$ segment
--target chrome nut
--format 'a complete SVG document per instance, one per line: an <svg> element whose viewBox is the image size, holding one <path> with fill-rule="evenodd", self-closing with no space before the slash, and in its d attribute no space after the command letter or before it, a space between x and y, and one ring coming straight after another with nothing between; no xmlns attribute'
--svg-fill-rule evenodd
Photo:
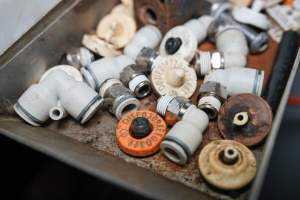
<svg viewBox="0 0 300 200"><path fill-rule="evenodd" d="M214 119L217 117L220 107L227 97L227 93L226 88L219 83L217 82L206 82L201 85L200 89L198 105L198 108L202 110L208 115L209 119Z"/></svg>
<svg viewBox="0 0 300 200"><path fill-rule="evenodd" d="M183 116L188 107L189 107L192 105L189 99L183 97L175 96L169 96L165 95L165 96L160 97L157 102L157 112L161 114L163 117L168 112L172 113L176 115L178 120L180 120Z"/></svg>
<svg viewBox="0 0 300 200"><path fill-rule="evenodd" d="M224 61L224 57L222 53L221 52L213 51L215 52L211 52L211 64L212 70L223 69L224 69L225 65Z"/></svg>
<svg viewBox="0 0 300 200"><path fill-rule="evenodd" d="M129 82L134 78L137 76L142 75L143 75L143 73L136 64L133 64L129 65L122 70L120 74L120 79L124 85L128 86Z"/></svg>
<svg viewBox="0 0 300 200"><path fill-rule="evenodd" d="M213 82L209 81L210 82L203 83L200 88L199 90L200 94L200 97L211 95L216 97L222 101L224 101L226 100L228 95L225 87L221 85L221 84L217 82Z"/></svg>
<svg viewBox="0 0 300 200"><path fill-rule="evenodd" d="M147 74L150 73L151 73L154 60L157 58L158 54L154 49L148 47L144 47L138 55L136 61L137 65L143 68L143 69L147 69Z"/></svg>
<svg viewBox="0 0 300 200"><path fill-rule="evenodd" d="M197 51L195 55L195 62L193 66L198 76L203 76L207 74L212 70L220 69L224 69L225 67L225 63L223 54L220 52L216 52L218 51L211 52Z"/></svg>
<svg viewBox="0 0 300 200"><path fill-rule="evenodd" d="M140 103L134 96L131 91L122 84L120 80L116 79L109 79L103 83L100 88L100 94L105 100L105 106L109 108L109 111L115 115L118 119L122 117L125 114L138 109L140 105Z"/></svg>
<svg viewBox="0 0 300 200"><path fill-rule="evenodd" d="M151 93L152 89L151 87L151 83L147 77L145 75L145 69L144 69L137 65L133 64L132 65L128 65L128 66L124 68L120 74L120 79L130 90L134 92L134 93L138 98L142 98L147 96Z"/></svg>

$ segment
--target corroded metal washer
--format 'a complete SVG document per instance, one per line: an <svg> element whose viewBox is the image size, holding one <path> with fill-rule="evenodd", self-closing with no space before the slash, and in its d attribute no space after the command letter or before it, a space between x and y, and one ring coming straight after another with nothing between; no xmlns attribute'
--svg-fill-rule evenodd
<svg viewBox="0 0 300 200"><path fill-rule="evenodd" d="M256 171L256 160L252 152L245 146L235 141L231 140L217 140L210 143L204 147L199 156L198 162L200 171L205 180L215 187L225 190L236 190L241 188L247 185L255 177Z"/></svg>
<svg viewBox="0 0 300 200"><path fill-rule="evenodd" d="M230 98L224 103L219 112L218 121L218 127L221 134L225 139L230 139L235 140L247 146L252 146L257 144L261 142L267 135L270 131L272 126L272 112L270 107L266 101L260 97L252 94L240 94ZM244 121L243 116L246 111L248 119L246 123L236 123L236 119L240 117L241 121ZM242 116L236 116L240 114Z"/></svg>

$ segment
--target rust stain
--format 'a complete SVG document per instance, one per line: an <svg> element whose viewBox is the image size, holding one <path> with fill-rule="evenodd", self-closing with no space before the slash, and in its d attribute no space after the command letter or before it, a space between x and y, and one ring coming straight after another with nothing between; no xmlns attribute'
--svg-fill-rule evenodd
<svg viewBox="0 0 300 200"><path fill-rule="evenodd" d="M249 94L242 94L231 97L227 100L223 105L220 110L218 118L218 127L223 137L227 139L235 140L247 146L251 146L259 144L267 135L270 131L272 126L272 112L270 106L262 98L255 95ZM233 120L236 114L242 112L247 112L249 119L245 125L241 126L237 126L233 124Z"/></svg>

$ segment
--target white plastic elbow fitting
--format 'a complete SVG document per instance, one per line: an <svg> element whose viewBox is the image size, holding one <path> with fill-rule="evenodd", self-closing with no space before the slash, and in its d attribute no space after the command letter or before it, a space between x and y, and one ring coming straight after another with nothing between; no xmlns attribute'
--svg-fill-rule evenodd
<svg viewBox="0 0 300 200"><path fill-rule="evenodd" d="M236 28L225 28L224 30L219 32L216 36L216 44L218 51L222 53L224 57L224 67L227 68L235 67L239 67L241 68L246 66L247 62L247 58L249 51L247 40L243 32Z"/></svg>
<svg viewBox="0 0 300 200"><path fill-rule="evenodd" d="M82 124L89 120L98 109L103 101L98 94L84 83L75 80L65 72L61 70L57 70L48 74L39 84L35 84L31 86L23 93L14 106L16 113L28 123L34 126L40 126L49 119L49 114L53 118L57 117L60 118L65 115L65 111Z"/></svg>
<svg viewBox="0 0 300 200"><path fill-rule="evenodd" d="M109 111L113 114L119 119L124 115L132 111L134 111L138 109L140 105L140 103L133 95L131 91L124 86L120 80L116 79L107 79L102 85L100 89L100 95L105 99L106 105L109 109Z"/></svg>
<svg viewBox="0 0 300 200"><path fill-rule="evenodd" d="M200 144L202 140L202 134L206 129L208 125L209 121L207 114L193 105L190 105L186 110L183 115L182 120L177 122L169 131L160 146L162 152L167 158L176 163L182 165L186 164L192 157L192 156L197 149Z"/></svg>
<svg viewBox="0 0 300 200"><path fill-rule="evenodd" d="M114 58L110 57L103 58L92 63L80 69L87 83L94 89L99 92L101 85L108 79L114 78L117 79L121 79L122 82L139 98L147 96L151 91L151 84L148 78L145 76L143 71L137 71L140 70L136 67L132 67L136 65L135 64L134 60L128 56L124 55L119 56Z"/></svg>
<svg viewBox="0 0 300 200"><path fill-rule="evenodd" d="M264 71L250 68L230 68L226 69L223 69L211 71L208 75L206 75L204 79L204 83L211 82L218 82L222 85L226 87L227 92L229 96L231 96L243 93L251 93L260 96L262 92L263 83L264 79Z"/></svg>
<svg viewBox="0 0 300 200"><path fill-rule="evenodd" d="M83 75L87 83L94 89L98 92L102 83L108 79L113 78L119 79L121 71L127 66L135 63L133 59L127 56L123 55L116 57L106 57L98 60L88 65L83 68L81 68L81 72Z"/></svg>
<svg viewBox="0 0 300 200"><path fill-rule="evenodd" d="M143 27L134 35L134 36L124 49L124 54L130 57L135 60L142 49L142 48L146 47L153 48L153 49L157 47L160 41L161 41L162 35L159 29L156 27L152 25L148 25Z"/></svg>
<svg viewBox="0 0 300 200"><path fill-rule="evenodd" d="M207 31L210 24L214 19L210 16L205 15L197 19L192 19L180 26L176 26L167 32L162 41L160 47L160 54L165 56L166 55L173 55L178 56L184 59L188 62L192 60L197 49L197 45L204 40L207 36Z"/></svg>

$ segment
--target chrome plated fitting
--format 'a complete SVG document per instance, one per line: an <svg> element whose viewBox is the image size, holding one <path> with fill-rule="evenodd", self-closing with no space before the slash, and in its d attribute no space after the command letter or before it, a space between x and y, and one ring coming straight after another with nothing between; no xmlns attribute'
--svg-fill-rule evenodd
<svg viewBox="0 0 300 200"><path fill-rule="evenodd" d="M100 87L107 79L118 79L122 81L137 97L143 97L148 95L151 91L150 82L146 76L145 77L146 70L141 67L137 66L136 65L133 59L124 55L116 57L108 57L100 59L81 69L81 71L87 83L98 92Z"/></svg>
<svg viewBox="0 0 300 200"><path fill-rule="evenodd" d="M78 69L81 67L87 66L95 60L94 56L87 48L83 47L79 48L76 48L72 49L67 53L66 57L67 63L77 68Z"/></svg>
<svg viewBox="0 0 300 200"><path fill-rule="evenodd" d="M212 70L223 69L225 68L224 57L224 56L221 52L215 51L211 52L197 51L195 55L195 63L193 66L198 76L203 76L207 74Z"/></svg>
<svg viewBox="0 0 300 200"><path fill-rule="evenodd" d="M147 69L147 74L150 74L152 70L152 67L156 58L158 57L158 53L153 49L148 47L144 47L140 52L137 57L136 61L137 65L143 68L143 69Z"/></svg>
<svg viewBox="0 0 300 200"><path fill-rule="evenodd" d="M141 98L148 96L151 92L152 91L151 87L151 83L144 73L140 66L139 66L135 64L131 64L133 65L128 65L128 66L124 68L120 74L120 79L124 85L125 84L131 91L133 91L136 96L136 97Z"/></svg>
<svg viewBox="0 0 300 200"><path fill-rule="evenodd" d="M167 112L168 112L172 113L176 115L178 121L181 120L187 109L192 105L189 99L183 97L175 96L170 96L164 95L159 98L157 102L157 109L156 107L157 112L163 116L165 116Z"/></svg>
<svg viewBox="0 0 300 200"><path fill-rule="evenodd" d="M138 109L140 105L140 103L134 96L130 90L124 86L120 80L116 79L108 79L101 85L100 90L100 95L104 98L105 102L105 106L109 108L109 111L113 114L119 119L125 114Z"/></svg>
<svg viewBox="0 0 300 200"><path fill-rule="evenodd" d="M217 116L220 108L222 104L227 98L228 95L225 87L220 84L221 83L215 82L206 82L201 85L199 92L198 108L202 110L208 115L209 119L215 119Z"/></svg>

